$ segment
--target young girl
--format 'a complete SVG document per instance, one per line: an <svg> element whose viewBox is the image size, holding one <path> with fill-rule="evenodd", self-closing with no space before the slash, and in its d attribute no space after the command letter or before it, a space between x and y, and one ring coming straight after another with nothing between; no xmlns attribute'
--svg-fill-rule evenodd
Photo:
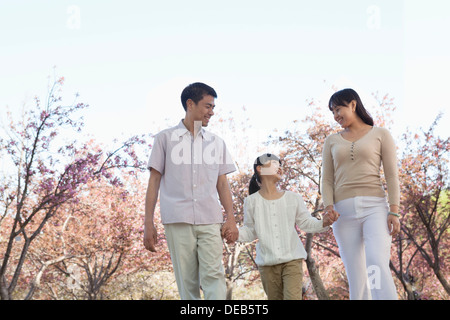
<svg viewBox="0 0 450 320"><path fill-rule="evenodd" d="M300 195L290 191L282 191L277 188L277 182L282 179L282 172L280 159L272 154L264 154L257 158L254 165L254 173L249 186L249 195L244 202L244 225L239 230L238 242L250 242L259 238L256 248L256 257L255 261L259 269L263 286L269 300L300 300L302 296L302 260L308 257L295 228L295 224L301 229L309 233L326 231L331 224L338 219L338 213L331 209L322 221L312 217Z"/></svg>

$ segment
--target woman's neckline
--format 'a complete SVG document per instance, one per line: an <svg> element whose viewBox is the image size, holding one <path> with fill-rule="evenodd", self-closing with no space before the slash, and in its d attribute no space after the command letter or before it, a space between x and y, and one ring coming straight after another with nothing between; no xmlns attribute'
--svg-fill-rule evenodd
<svg viewBox="0 0 450 320"><path fill-rule="evenodd" d="M354 143L359 141L365 137L371 132L373 131L374 127L373 125L366 133L357 139L352 141L347 139L342 136L342 132L339 132L339 136L345 141L350 143Z"/></svg>

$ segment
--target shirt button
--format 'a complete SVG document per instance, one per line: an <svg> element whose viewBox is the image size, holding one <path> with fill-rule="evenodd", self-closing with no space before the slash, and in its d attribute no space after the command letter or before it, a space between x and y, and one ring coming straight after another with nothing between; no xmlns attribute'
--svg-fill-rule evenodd
<svg viewBox="0 0 450 320"><path fill-rule="evenodd" d="M195 183L193 186L194 188L198 186L196 185Z"/></svg>
<svg viewBox="0 0 450 320"><path fill-rule="evenodd" d="M197 200L197 199L193 199L195 203Z"/></svg>

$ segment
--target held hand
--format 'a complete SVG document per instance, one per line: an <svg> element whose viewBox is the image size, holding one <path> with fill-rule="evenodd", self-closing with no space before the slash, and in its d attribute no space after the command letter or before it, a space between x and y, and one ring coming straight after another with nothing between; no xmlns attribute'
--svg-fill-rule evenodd
<svg viewBox="0 0 450 320"><path fill-rule="evenodd" d="M234 236L233 238L232 232L230 230L226 230L228 231L225 231L225 233L224 237L227 243L228 244L232 244L236 241L235 238ZM238 238L237 236L236 239Z"/></svg>
<svg viewBox="0 0 450 320"><path fill-rule="evenodd" d="M332 225L339 217L340 216L338 212L333 209L327 209L323 218L323 224L324 228L326 226Z"/></svg>
<svg viewBox="0 0 450 320"><path fill-rule="evenodd" d="M157 252L155 246L158 242L157 237L157 231L154 225L152 224L150 225L145 225L144 228L144 245L146 249L152 252Z"/></svg>
<svg viewBox="0 0 450 320"><path fill-rule="evenodd" d="M233 219L233 221L227 220L222 227L222 237L226 239L228 244L232 244L233 243L238 239L239 233L237 226L236 228L236 224Z"/></svg>
<svg viewBox="0 0 450 320"><path fill-rule="evenodd" d="M396 236L400 231L400 223L399 218L393 215L389 214L388 217L387 221L388 225L388 228L392 237Z"/></svg>

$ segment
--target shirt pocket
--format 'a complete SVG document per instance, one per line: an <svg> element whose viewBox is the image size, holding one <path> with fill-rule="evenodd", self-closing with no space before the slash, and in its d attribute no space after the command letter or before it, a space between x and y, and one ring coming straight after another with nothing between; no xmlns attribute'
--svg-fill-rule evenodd
<svg viewBox="0 0 450 320"><path fill-rule="evenodd" d="M205 169L204 171L205 173L205 177L208 182L214 183L214 185L217 183L219 170L219 165L217 164L206 164L204 165Z"/></svg>

